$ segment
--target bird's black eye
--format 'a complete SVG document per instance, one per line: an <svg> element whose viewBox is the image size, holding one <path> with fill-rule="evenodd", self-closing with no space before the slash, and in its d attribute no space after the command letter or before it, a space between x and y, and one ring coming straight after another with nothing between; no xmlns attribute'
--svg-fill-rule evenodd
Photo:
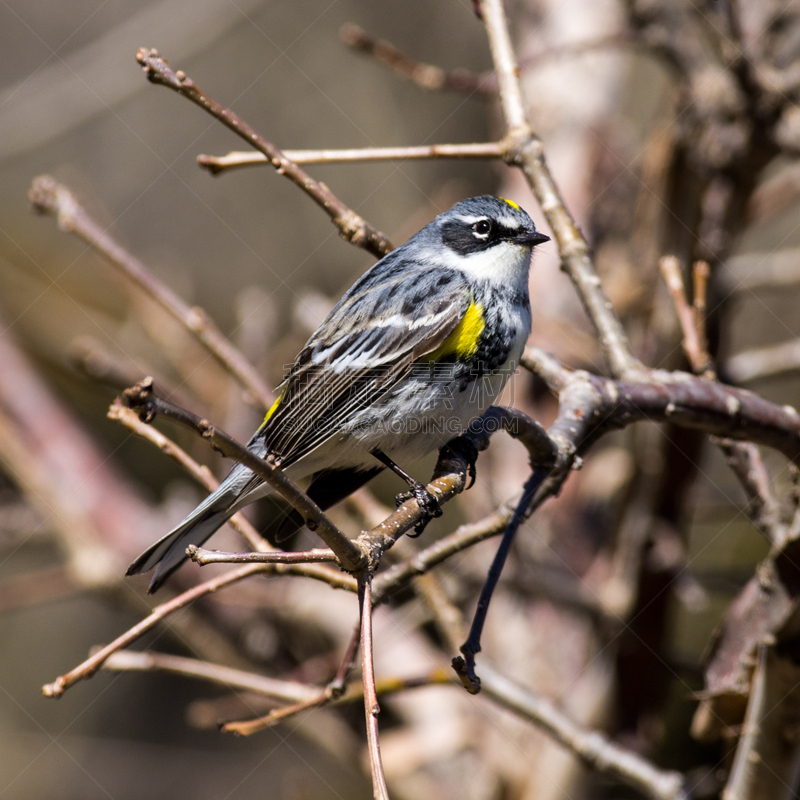
<svg viewBox="0 0 800 800"><path fill-rule="evenodd" d="M491 230L491 225L489 221L485 219L482 219L475 222L472 226L474 232L478 235L482 237L486 237Z"/></svg>

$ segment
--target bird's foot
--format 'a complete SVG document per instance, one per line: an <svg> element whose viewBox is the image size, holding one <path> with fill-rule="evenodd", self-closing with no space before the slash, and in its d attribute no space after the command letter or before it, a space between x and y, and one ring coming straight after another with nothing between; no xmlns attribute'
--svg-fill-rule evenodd
<svg viewBox="0 0 800 800"><path fill-rule="evenodd" d="M415 499L424 516L414 525L414 534L406 534L411 538L415 538L421 534L425 529L428 523L434 518L442 516L443 513L438 500L433 494L429 492L423 484L415 482L409 490L401 493L396 496L395 501L398 507L408 500Z"/></svg>
<svg viewBox="0 0 800 800"><path fill-rule="evenodd" d="M476 480L476 463L479 453L478 448L472 440L464 436L460 436L450 441L441 449L441 456L448 457L452 455L459 464L457 468L461 471L461 465L466 463L466 469L463 470L465 483L464 491L470 489L474 484Z"/></svg>

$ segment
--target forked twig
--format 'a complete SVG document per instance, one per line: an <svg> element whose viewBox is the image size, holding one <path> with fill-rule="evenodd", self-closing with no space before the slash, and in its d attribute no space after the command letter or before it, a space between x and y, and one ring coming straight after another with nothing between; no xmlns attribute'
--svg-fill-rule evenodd
<svg viewBox="0 0 800 800"><path fill-rule="evenodd" d="M314 687L311 693L292 704L271 711L265 716L252 720L228 722L221 726L221 732L248 736L266 729L288 718L312 708L319 708L341 699L346 689L347 679L355 663L361 636L361 617L359 617L345 653L334 678L322 689Z"/></svg>

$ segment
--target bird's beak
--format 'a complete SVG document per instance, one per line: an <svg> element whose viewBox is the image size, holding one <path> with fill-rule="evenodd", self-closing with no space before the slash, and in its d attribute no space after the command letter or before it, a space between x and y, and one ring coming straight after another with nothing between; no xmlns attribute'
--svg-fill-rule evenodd
<svg viewBox="0 0 800 800"><path fill-rule="evenodd" d="M511 241L516 244L534 246L550 241L550 237L542 233L534 231L535 232L518 235L512 238Z"/></svg>

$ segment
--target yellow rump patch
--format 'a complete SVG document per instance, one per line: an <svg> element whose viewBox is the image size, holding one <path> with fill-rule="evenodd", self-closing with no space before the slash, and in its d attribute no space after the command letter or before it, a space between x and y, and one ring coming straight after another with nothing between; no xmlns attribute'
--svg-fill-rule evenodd
<svg viewBox="0 0 800 800"><path fill-rule="evenodd" d="M498 198L502 200L505 202L513 208L517 210L521 210L519 205L516 203L512 201L502 197Z"/></svg>
<svg viewBox="0 0 800 800"><path fill-rule="evenodd" d="M277 410L283 397L285 389L280 392L280 394L267 412L262 423L262 426L266 424Z"/></svg>
<svg viewBox="0 0 800 800"><path fill-rule="evenodd" d="M482 305L472 302L468 307L464 315L454 330L440 346L429 355L429 359L433 361L441 360L451 355L455 355L459 358L468 358L476 353L480 337L485 327L484 309Z"/></svg>

